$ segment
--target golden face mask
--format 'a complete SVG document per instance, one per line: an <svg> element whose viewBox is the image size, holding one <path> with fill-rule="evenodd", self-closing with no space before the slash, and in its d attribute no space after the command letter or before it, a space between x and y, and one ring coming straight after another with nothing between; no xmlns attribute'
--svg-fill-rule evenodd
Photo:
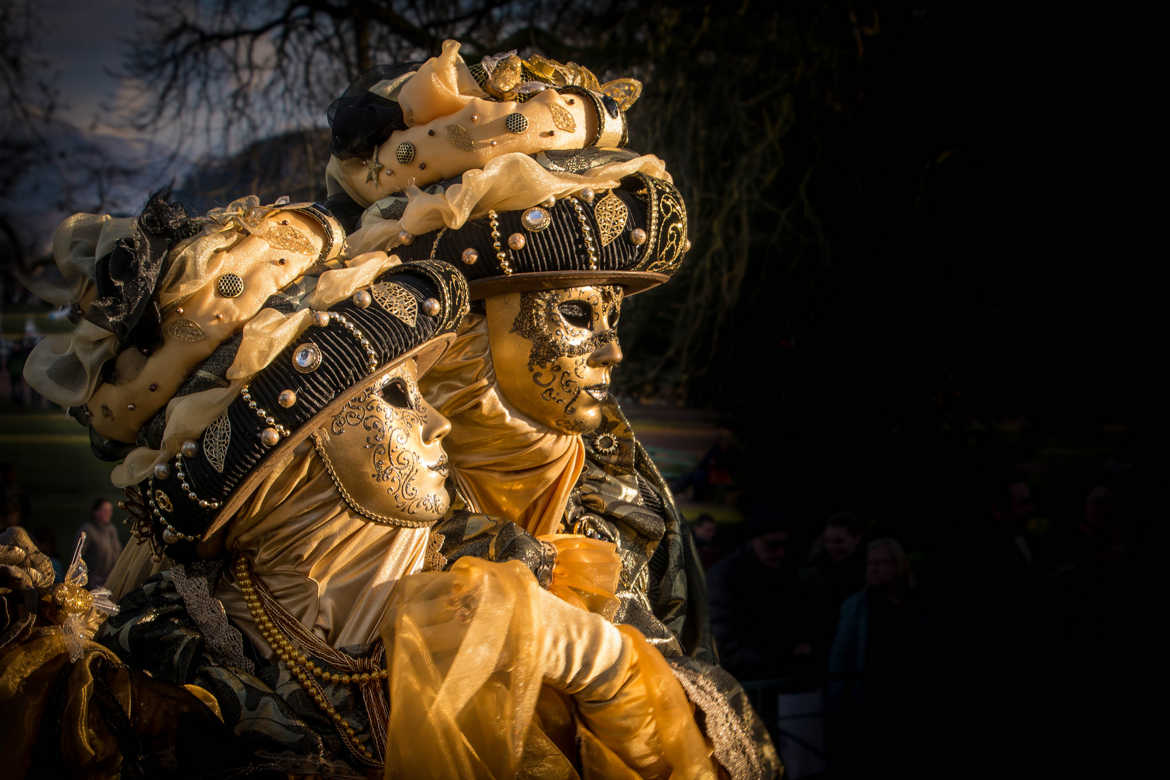
<svg viewBox="0 0 1170 780"><path fill-rule="evenodd" d="M330 421L312 434L315 447L343 499L350 509L367 518L383 524L410 527L429 525L443 516L450 505L445 483L448 473L448 460L440 441L451 430L449 421L423 399L418 389L415 360L409 360L382 376L349 401Z"/></svg>
<svg viewBox="0 0 1170 780"><path fill-rule="evenodd" d="M623 294L622 287L610 285L515 293L491 297L486 300L489 342L497 381L507 401L533 420L562 433L577 434L591 431L600 423L601 403L609 394L612 369L623 359L616 332Z"/></svg>

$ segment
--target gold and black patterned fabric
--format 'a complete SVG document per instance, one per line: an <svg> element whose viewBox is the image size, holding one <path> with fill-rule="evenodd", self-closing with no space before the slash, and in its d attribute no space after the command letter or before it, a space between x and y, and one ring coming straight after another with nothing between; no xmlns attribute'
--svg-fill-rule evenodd
<svg viewBox="0 0 1170 780"><path fill-rule="evenodd" d="M379 368L395 362L442 334L453 332L468 309L467 286L458 272L445 262L427 261L396 266L378 278L365 299L350 299L331 308L250 381L246 391L234 400L224 413L203 432L196 446L176 455L169 469L159 470L138 486L140 523L147 524L173 560L193 559L196 543L217 517L227 511L234 493L263 463L288 450L311 432L311 423L329 406L353 392ZM279 295L268 304L280 309Z"/></svg>
<svg viewBox="0 0 1170 780"><path fill-rule="evenodd" d="M458 230L443 229L414 237L412 244L394 249L403 260L442 259L454 264L466 276L474 300L499 293L535 289L548 289L596 283L622 284L628 295L667 281L678 269L688 248L686 208L679 191L669 181L638 173L623 180L618 188L602 193L579 194L525 209L496 213L471 220Z"/></svg>

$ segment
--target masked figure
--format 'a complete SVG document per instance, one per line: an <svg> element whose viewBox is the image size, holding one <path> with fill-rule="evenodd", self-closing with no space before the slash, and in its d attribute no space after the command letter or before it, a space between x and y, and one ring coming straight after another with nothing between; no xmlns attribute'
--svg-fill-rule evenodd
<svg viewBox="0 0 1170 780"><path fill-rule="evenodd" d="M385 250L409 262L448 260L467 277L473 306L452 347L421 383L423 395L452 422L447 440L458 513L437 525L448 562L468 556L498 560L519 559L554 583L567 562L560 554L566 535L612 542L621 560L616 604L593 599L595 609L638 632L659 649L699 712L719 763L732 776L768 776L779 769L772 746L737 683L718 667L707 621L705 586L697 556L663 480L610 393L614 371L622 359L618 330L624 299L670 279L689 248L686 208L661 159L625 150L626 113L642 86L629 78L602 84L586 69L541 58L491 57L468 65L449 41L441 54L414 72L379 71L356 83L331 109L334 155L327 170L331 204L350 216L348 240L354 251Z"/></svg>
<svg viewBox="0 0 1170 780"><path fill-rule="evenodd" d="M548 543L517 535L511 548L522 560L496 562L469 555L450 563L442 554L437 522L498 527L492 518L452 509L443 441L451 426L421 395L417 382L448 347L469 305L464 276L443 261L401 262L380 252L340 259L340 231L331 214L311 204L265 207L249 199L196 221L159 197L134 221L77 214L59 230L55 243L65 286L41 291L74 303L75 332L46 340L30 361L30 380L88 425L97 452L120 461L112 475L126 490L135 539L111 579L120 603L85 588L84 564L75 562L67 582L53 589L42 557L21 533L0 538L5 623L0 630L0 738L14 776L74 773L102 776L316 775L334 777L714 777L717 770L683 689L660 654L638 632L609 623L619 565L608 544L570 534ZM556 549L560 568L537 579L522 551Z"/></svg>

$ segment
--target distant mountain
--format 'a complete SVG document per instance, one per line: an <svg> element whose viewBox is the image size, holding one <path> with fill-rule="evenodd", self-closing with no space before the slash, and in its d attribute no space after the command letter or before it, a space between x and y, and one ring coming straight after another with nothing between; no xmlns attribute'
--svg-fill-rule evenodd
<svg viewBox="0 0 1170 780"><path fill-rule="evenodd" d="M147 139L87 132L65 121L53 121L39 129L45 145L36 145L36 156L25 158L21 170L12 171L11 185L0 196L0 217L8 223L27 256L42 256L48 251L53 230L68 215L80 211L126 215L139 211L151 192L186 174L192 163L173 150ZM30 140L30 131L17 128L4 137L5 147Z"/></svg>

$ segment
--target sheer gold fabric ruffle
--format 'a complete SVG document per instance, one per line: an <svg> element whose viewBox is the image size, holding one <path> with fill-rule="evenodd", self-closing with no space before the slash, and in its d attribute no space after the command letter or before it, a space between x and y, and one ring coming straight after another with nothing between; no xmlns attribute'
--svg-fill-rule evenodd
<svg viewBox="0 0 1170 780"><path fill-rule="evenodd" d="M403 580L395 591L382 633L387 653L391 708L387 739L386 778L602 778L645 777L699 778L716 777L709 748L695 723L692 708L663 658L633 628L614 628L597 617L567 606L552 608L529 570L519 562L495 563L469 557L458 560L448 572L422 572ZM615 654L614 635L620 636L620 652ZM551 689L558 680L564 690Z"/></svg>

